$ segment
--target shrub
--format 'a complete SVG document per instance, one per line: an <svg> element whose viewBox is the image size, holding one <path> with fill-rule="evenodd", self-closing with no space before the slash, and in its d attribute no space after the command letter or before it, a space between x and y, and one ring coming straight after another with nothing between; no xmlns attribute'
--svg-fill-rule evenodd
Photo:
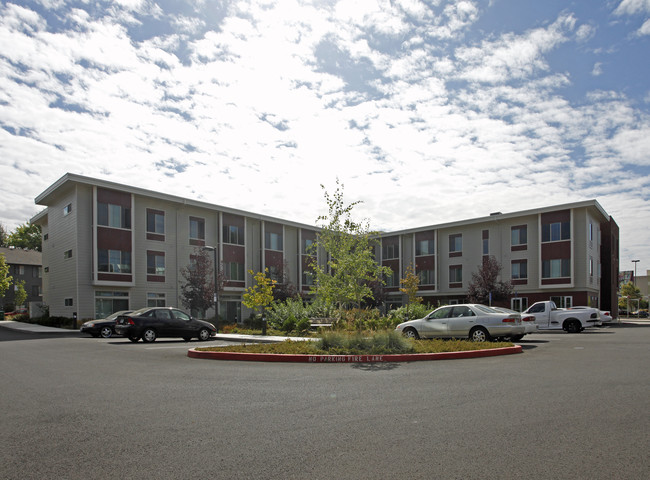
<svg viewBox="0 0 650 480"><path fill-rule="evenodd" d="M395 331L389 331L372 334L368 336L358 332L353 334L341 332L331 332L323 333L321 339L318 343L321 350L331 354L377 354L400 353L408 353L413 351L413 342Z"/></svg>
<svg viewBox="0 0 650 480"><path fill-rule="evenodd" d="M280 330L284 332L288 333L294 330L296 327L297 322L295 316L291 315L285 319L282 323Z"/></svg>
<svg viewBox="0 0 650 480"><path fill-rule="evenodd" d="M303 333L309 331L311 327L311 322L309 319L305 318L301 318L297 323L295 327L295 329L299 332Z"/></svg>

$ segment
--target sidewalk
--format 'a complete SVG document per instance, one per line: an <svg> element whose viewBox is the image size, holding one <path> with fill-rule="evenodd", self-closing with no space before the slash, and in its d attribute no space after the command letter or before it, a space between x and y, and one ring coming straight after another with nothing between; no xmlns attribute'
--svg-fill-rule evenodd
<svg viewBox="0 0 650 480"><path fill-rule="evenodd" d="M8 320L0 321L0 328L5 328L17 331L43 334L78 335L86 337L86 334L81 334L78 330L58 328ZM288 339L295 341L301 341L314 340L314 338L302 337L267 336L217 333L211 340L222 340L242 342L267 343L275 343L282 342ZM123 337L114 337L118 339Z"/></svg>

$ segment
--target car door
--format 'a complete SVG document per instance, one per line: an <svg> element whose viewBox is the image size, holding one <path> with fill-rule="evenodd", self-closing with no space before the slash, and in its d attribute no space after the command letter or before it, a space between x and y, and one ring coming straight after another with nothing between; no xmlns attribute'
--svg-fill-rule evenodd
<svg viewBox="0 0 650 480"><path fill-rule="evenodd" d="M448 322L453 307L442 307L437 309L422 320L420 335L425 338L444 337L449 337Z"/></svg>
<svg viewBox="0 0 650 480"><path fill-rule="evenodd" d="M156 311L156 315L157 333L159 337L169 337L176 336L176 331L178 327L169 309L160 309Z"/></svg>
<svg viewBox="0 0 650 480"><path fill-rule="evenodd" d="M476 325L477 316L470 307L464 305L454 306L448 321L449 336L461 338L467 337L472 327Z"/></svg>
<svg viewBox="0 0 650 480"><path fill-rule="evenodd" d="M198 324L188 315L182 311L173 309L172 312L174 318L174 322L176 330L175 335L180 337L195 336L198 332Z"/></svg>

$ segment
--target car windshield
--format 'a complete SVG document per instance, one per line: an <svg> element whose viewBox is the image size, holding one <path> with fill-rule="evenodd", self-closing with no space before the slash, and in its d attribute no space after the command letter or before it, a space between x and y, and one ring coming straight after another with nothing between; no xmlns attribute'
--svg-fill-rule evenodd
<svg viewBox="0 0 650 480"><path fill-rule="evenodd" d="M131 315L136 316L141 315L150 310L151 310L151 307L146 307L148 308L142 308L131 312Z"/></svg>

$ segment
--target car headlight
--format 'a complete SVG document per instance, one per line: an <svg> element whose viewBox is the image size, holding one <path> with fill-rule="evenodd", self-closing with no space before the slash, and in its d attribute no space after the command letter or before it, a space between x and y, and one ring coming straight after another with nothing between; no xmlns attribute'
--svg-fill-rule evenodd
<svg viewBox="0 0 650 480"><path fill-rule="evenodd" d="M93 327L94 325L94 323L92 322L87 322L83 324L82 327Z"/></svg>

